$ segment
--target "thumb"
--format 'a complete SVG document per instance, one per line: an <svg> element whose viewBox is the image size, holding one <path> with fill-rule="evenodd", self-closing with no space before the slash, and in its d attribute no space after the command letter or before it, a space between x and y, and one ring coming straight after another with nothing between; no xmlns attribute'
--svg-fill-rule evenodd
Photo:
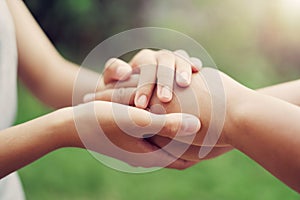
<svg viewBox="0 0 300 200"><path fill-rule="evenodd" d="M158 135L170 138L187 136L191 136L196 134L201 128L201 124L199 118L195 116L190 114L180 113L164 114L160 115L151 113L145 110L140 109L133 107L132 107L114 103L111 104L113 119L117 126L124 132L132 136L140 138L142 137L149 136Z"/></svg>
<svg viewBox="0 0 300 200"><path fill-rule="evenodd" d="M131 112L131 117L128 117L132 120L130 126L122 127L122 130L127 130L126 132L135 137L144 138L153 136L158 135L170 138L191 136L195 135L199 131L201 127L201 122L196 116L188 114L183 113L161 114L156 114L150 113L144 110L134 108L130 111L136 110L140 115L133 115L132 116L133 112ZM119 125L123 125L125 123L118 123ZM117 118L121 116L119 114ZM125 121L123 120L117 120L120 121Z"/></svg>
<svg viewBox="0 0 300 200"><path fill-rule="evenodd" d="M199 131L201 127L201 123L198 117L195 116L190 114L180 113L174 113L170 114L162 115L158 115L152 119L155 124L155 120L165 121L164 122L162 129L156 134L158 135L171 138L178 137L190 136L195 134Z"/></svg>

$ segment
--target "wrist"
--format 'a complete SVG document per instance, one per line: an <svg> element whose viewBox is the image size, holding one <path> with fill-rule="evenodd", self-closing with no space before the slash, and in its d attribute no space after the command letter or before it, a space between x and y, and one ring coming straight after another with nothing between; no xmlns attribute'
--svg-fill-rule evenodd
<svg viewBox="0 0 300 200"><path fill-rule="evenodd" d="M228 106L226 118L224 127L223 132L225 140L226 143L229 144L234 147L238 142L238 134L242 134L244 131L247 124L248 119L251 114L253 102L257 102L256 99L258 98L259 94L256 92L247 88L246 87L243 91L239 92L237 96L233 102L229 105Z"/></svg>
<svg viewBox="0 0 300 200"><path fill-rule="evenodd" d="M73 108L71 107L66 107L68 108L63 108L53 112L51 118L52 116L52 124L53 138L56 140L57 148L70 147L81 147L83 146L77 132L74 120Z"/></svg>

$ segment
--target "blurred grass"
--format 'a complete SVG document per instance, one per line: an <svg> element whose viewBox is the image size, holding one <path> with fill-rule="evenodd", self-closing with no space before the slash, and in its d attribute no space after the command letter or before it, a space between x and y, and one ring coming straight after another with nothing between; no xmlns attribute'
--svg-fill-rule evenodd
<svg viewBox="0 0 300 200"><path fill-rule="evenodd" d="M222 70L249 87L256 88L298 78L300 74L299 65L290 67L285 71L285 66L281 66L261 50L260 42L258 41L261 19L257 17L257 9L261 7L260 1L243 1L231 0L221 3L217 1L192 1L188 3L177 0L171 4L159 1L146 1L116 2L91 0L85 1L49 1L25 0L42 26L61 53L66 57L80 63L90 49L100 41L113 34L126 29L144 25L166 27L186 33L194 38L205 47ZM127 174L110 169L97 162L87 151L76 149L63 149L50 154L21 170L20 173L28 200L35 200L72 199L76 200L95 199L111 200L154 199L160 200L171 199L195 199L216 200L247 199L266 200L281 199L290 200L299 199L299 195L287 187L255 163L241 153L234 151L216 159L203 162L192 168L184 171L164 170L146 174ZM19 88L19 108L16 124L21 123L52 111L39 103L20 83ZM253 2L258 3L255 7Z"/></svg>

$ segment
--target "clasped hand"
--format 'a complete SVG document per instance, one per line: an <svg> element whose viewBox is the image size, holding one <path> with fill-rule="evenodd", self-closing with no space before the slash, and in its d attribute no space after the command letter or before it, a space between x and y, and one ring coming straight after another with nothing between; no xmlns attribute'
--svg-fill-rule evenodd
<svg viewBox="0 0 300 200"><path fill-rule="evenodd" d="M130 134L122 133L123 138L114 134L110 134L109 130L104 131L110 140L116 145L126 151L140 153L157 151L159 149L164 149L160 153L164 152L166 159L173 159L174 163L163 167L169 167L181 169L191 166L202 160L213 158L233 149L227 140L227 133L230 128L231 112L224 113L224 120L225 126L221 128L220 133L215 144L203 144L211 119L211 113L212 107L211 103L212 95L210 92L205 80L211 78L211 74L217 74L221 81L223 90L225 94L223 99L217 96L217 101L223 101L225 109L232 108L233 103L239 100L236 94L242 94L245 88L221 72L210 68L202 68L202 64L200 60L196 58L190 58L188 54L183 50L172 52L165 50L158 51L146 50L142 50L128 63L116 58L111 59L107 62L103 75L103 83L95 94L86 96L85 101L99 100L134 106L138 108L145 109L150 112L152 117L164 116L163 114L175 113L172 120L164 122L167 128L163 128L158 131L148 132L151 135L143 138L136 137ZM201 119L201 128L194 132L187 132L188 128L180 128L181 122L179 113L188 113ZM164 157L158 155L158 157L152 158L144 158L152 161L146 165L130 159L129 164L149 167L150 166L161 166L163 162ZM207 148L209 151L205 157L199 157L200 148ZM123 119L124 123L131 127L133 118L129 119ZM135 115L137 120L143 111L137 108ZM141 145L129 141L137 141L147 147L147 149L140 150ZM125 156L118 156L105 153L122 160ZM190 129L195 131L195 124L190 123ZM177 121L173 118L177 115ZM229 102L225 97L230 98ZM154 161L158 158L158 162Z"/></svg>

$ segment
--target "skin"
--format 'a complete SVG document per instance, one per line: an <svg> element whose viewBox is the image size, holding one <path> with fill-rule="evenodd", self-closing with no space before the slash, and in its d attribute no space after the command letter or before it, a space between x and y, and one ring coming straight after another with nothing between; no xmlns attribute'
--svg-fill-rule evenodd
<svg viewBox="0 0 300 200"><path fill-rule="evenodd" d="M164 152L160 151L150 155L141 157L135 157L131 152L140 153L145 153L152 152L158 149L156 146L151 145L143 139L137 136L133 137L128 135L118 128L118 124L114 121L113 104L108 102L100 102L100 101L81 105L77 107L64 108L33 120L4 130L0 132L1 145L0 148L0 178L28 164L50 152L60 148L69 147L85 148L103 154L117 158L134 166L152 167L156 166L160 166L179 169L184 169L194 164L193 162L188 162L175 158ZM137 133L142 132L147 125L149 130L154 129L159 129L161 134L171 135L175 135L178 130L182 128L180 115L168 115L164 117L154 115L142 110L131 107L128 111L131 117L118 119L125 124L129 124L132 128L136 124L141 125L135 129ZM101 126L105 132L99 132L93 122L95 119ZM78 135L77 131L78 125L82 126L83 124L86 126ZM115 145L112 145L104 140L106 135ZM124 150L124 152L114 150L116 146ZM74 116L74 109L81 114ZM128 106L119 105L126 109ZM88 112L92 108L92 112ZM113 129L113 134L110 133Z"/></svg>
<svg viewBox="0 0 300 200"><path fill-rule="evenodd" d="M155 51L148 49L143 49L134 56L129 63L127 63L117 58L113 58L107 61L106 65L106 69L104 72L104 84L108 84L114 81L109 78L111 76L105 75L112 69L124 66L124 69L132 69L131 74L139 74L139 80L137 84L137 88L134 100L134 105L139 108L145 109L148 105L157 83L157 90L155 91L157 96L160 101L166 103L171 101L173 96L173 81L179 87L185 88L191 84L191 79L192 73L198 72L202 66L202 62L197 58L190 58L188 54L183 50L178 50L173 52L165 50ZM86 95L85 102L94 100L95 96L92 92L91 94Z"/></svg>
<svg viewBox="0 0 300 200"><path fill-rule="evenodd" d="M300 192L300 184L299 180L300 174L299 150L300 140L300 126L298 122L300 115L300 108L296 105L299 105L300 101L298 89L300 85L299 81L287 83L259 90L259 92L251 90L241 85L222 72L217 71L222 79L225 95L226 93L226 113L224 126L222 132L214 150L209 156L212 157L223 153L233 148L237 149L246 154L279 179L298 192ZM212 71L216 72L216 70L209 68L203 68L199 74L193 75L191 86L184 90L175 87L174 92L178 96L169 103L163 105L154 94L150 102L150 109L155 112L164 112L169 113L182 111L179 105L185 105L181 103L189 100L193 97L185 95L186 91L192 90L196 93L198 106L200 107L200 113L196 112L195 104L188 103L183 112L191 113L201 118L202 127L191 144L193 144L184 155L178 154L178 146L166 150L175 156L181 156L186 159L197 160L199 148L202 144L208 126L210 121L211 103L211 98L202 77L209 77ZM110 89L98 94L97 97L100 99L115 100L113 94L118 94L117 89ZM162 148L171 140L156 136L149 140ZM177 137L175 139L182 145L190 139L186 137ZM125 95L134 95L134 88L127 88L122 94ZM161 105L163 109L152 110L151 105ZM134 78L129 80L131 87L133 84ZM116 99L123 99L119 97ZM273 95L273 97L267 95Z"/></svg>
<svg viewBox="0 0 300 200"><path fill-rule="evenodd" d="M280 99L295 105L298 106L300 105L300 92L299 94L298 89L300 86L300 80L295 80L297 81L293 81L272 86L264 88L258 89L257 92ZM198 155L198 154L200 150L200 146L195 144L190 146L186 152L182 155L181 154L181 158L188 160L199 161L214 158L227 152L233 149L235 148L231 146L227 147L219 147L215 146L211 152L204 158L200 159ZM156 144L160 147L163 147L171 141L171 139L159 136L154 136L154 137L150 139L150 141ZM158 97L154 96L153 95L151 103L153 104L157 104L158 103L157 98ZM173 111L177 109L178 111L178 104L177 106L173 104L172 106L168 109ZM177 145L181 145L180 141ZM196 85L194 85L190 87L194 87Z"/></svg>
<svg viewBox="0 0 300 200"><path fill-rule="evenodd" d="M254 92L238 84L222 73L227 99L227 109L226 122L218 144L232 146L240 150L259 163L277 177L299 192L300 188L298 179L300 164L295 158L299 157L298 147L300 143L298 135L300 127L296 124L300 116L299 108L283 101ZM54 107L62 107L71 105L72 88L77 72L75 65L63 59L57 52L32 18L21 1L7 1L15 21L19 56L19 75L33 93L46 103ZM1 177L35 160L49 152L62 147L84 147L75 129L73 108L64 108L29 122L4 130L0 132L0 167ZM78 108L84 110L92 105L97 110L96 115L98 121L114 128L114 132L118 132L115 143L119 135L128 139L128 151L133 151L130 145L134 144L138 147L143 146L141 152L153 151L154 146L150 146L144 140L128 138L122 131L116 129L116 124L112 120L113 116L112 109L113 103L95 102L91 104L85 104ZM165 136L174 136L181 127L181 121L178 115L167 115L163 123L152 124L153 128L160 127ZM130 112L134 118L136 123L147 125L152 121L162 121L160 116L149 113L145 111L130 108ZM199 104L201 108L201 119L203 116L204 127L207 127L209 108L209 93L203 89L200 94L202 100ZM167 153L142 160L129 160L133 165L150 166L160 165L159 160L167 156L166 160L171 159ZM91 144L91 150L110 155L110 149L100 148L104 146ZM179 159L170 166L182 169L192 165ZM88 83L82 85L83 94L93 91ZM88 130L81 137L87 136L88 139L99 136ZM76 117L85 120L90 119L91 113L84 113ZM194 145L200 145L203 131L199 133L199 140L194 141ZM31 37L36 39L34 45L30 42ZM128 118L123 118L125 122L129 123ZM89 80L94 77L89 73ZM200 127L195 127L196 133ZM47 73L47 77L42 76Z"/></svg>
<svg viewBox="0 0 300 200"><path fill-rule="evenodd" d="M23 2L16 0L6 0L14 21L17 41L19 65L18 74L27 87L44 103L52 107L60 109L25 123L0 131L0 178L32 162L50 152L60 148L69 147L75 147L88 149L120 159L134 166L155 167L166 167L178 169L185 169L195 163L178 159L166 152L160 151L147 157L136 157L131 153L146 153L159 149L142 138L144 130L159 129L162 136L173 137L178 130L184 135L192 134L198 131L200 127L200 121L193 116L184 114L156 115L140 109L99 101L82 105L84 95L103 88L105 79L107 83L118 80L126 80L130 75L132 71L128 66L123 66L121 71L118 66L107 66L103 79L97 74L84 69L81 73L85 76L79 85L79 94L76 98L72 99L73 90L76 78L80 67L66 60L59 54L33 18ZM136 137L129 136L118 127L120 123L128 127L135 128ZM128 111L130 117L124 116L115 119L115 107ZM76 130L79 121L86 125L80 133ZM115 145L126 151L122 154L114 150ZM96 131L100 124L104 128L102 132ZM108 143L104 140L107 136L114 144ZM103 81L97 86L96 84L99 78ZM82 104L77 106L72 107L73 104ZM191 66L186 70L191 70Z"/></svg>

